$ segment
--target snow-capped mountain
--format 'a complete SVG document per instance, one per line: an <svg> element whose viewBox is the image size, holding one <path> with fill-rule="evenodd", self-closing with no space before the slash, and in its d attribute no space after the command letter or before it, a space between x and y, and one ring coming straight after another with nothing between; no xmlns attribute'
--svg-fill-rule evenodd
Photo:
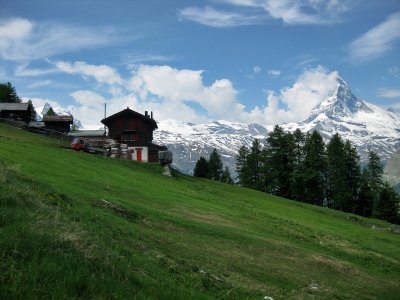
<svg viewBox="0 0 400 300"><path fill-rule="evenodd" d="M400 149L400 116L391 110L386 110L362 100L353 95L347 83L339 77L337 86L326 99L313 109L308 118L304 121L297 123L281 124L285 130L292 131L298 128L305 132L317 129L327 141L337 132L345 139L350 140L357 148L362 160L366 161L368 149L373 149L377 151L383 161L389 159L391 155ZM195 125L197 124L172 121L159 122L159 128L154 134L155 143L165 145L174 153L174 165L183 172L191 174L196 162L201 155L208 158L213 148L217 149L224 163L233 171L235 170L235 158L241 145L250 146L254 138L265 140L268 132L272 127L268 128L257 124L248 125L224 121L218 121L207 124Z"/></svg>
<svg viewBox="0 0 400 300"><path fill-rule="evenodd" d="M332 135L338 132L342 138L350 140L357 149L360 155L362 160L365 160L369 149L377 151L383 161L389 159L394 152L400 148L400 116L396 114L393 110L386 110L360 99L356 98L352 93L347 83L342 79L338 77L338 82L337 89L330 94L326 99L313 109L309 117L303 122L287 124L282 125L286 130L293 131L298 128L304 132L317 129L327 141Z"/></svg>
<svg viewBox="0 0 400 300"><path fill-rule="evenodd" d="M198 159L202 156L208 159L210 153L212 152L213 148L217 149L225 165L233 171L235 170L235 158L239 149L243 145L250 146L254 138L264 139L268 131L265 127L257 124L243 124L225 121L217 121L207 124L199 124L179 122L171 120L163 121L158 124L159 129L154 132L154 142L158 144L165 145L173 152L174 157L174 161L173 165L181 171L187 174L192 174L195 165Z"/></svg>
<svg viewBox="0 0 400 300"><path fill-rule="evenodd" d="M47 113L50 108L51 106L57 115L63 116L72 116L72 113L64 108L55 106L53 107L48 103L46 102L44 106L35 107L36 115L36 119L37 121L41 121L42 120L44 115ZM74 117L74 125L78 128L83 128L83 127L80 121Z"/></svg>

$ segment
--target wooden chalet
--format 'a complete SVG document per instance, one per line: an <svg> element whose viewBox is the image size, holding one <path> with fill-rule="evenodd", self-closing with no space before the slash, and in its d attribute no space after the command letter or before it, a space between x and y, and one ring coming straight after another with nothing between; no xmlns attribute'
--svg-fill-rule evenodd
<svg viewBox="0 0 400 300"><path fill-rule="evenodd" d="M143 115L128 108L121 111L102 120L101 121L104 125L108 127L108 135L110 139L114 139L119 143L126 144L133 160L149 162L158 162L158 150L166 150L165 146L156 145L152 143L153 137L153 131L158 128L156 122L153 118L152 111L150 115L146 110L145 115Z"/></svg>
<svg viewBox="0 0 400 300"><path fill-rule="evenodd" d="M10 120L17 121L21 121L27 123L28 123L35 119L35 113L32 105L29 101L25 103L0 103L0 118Z"/></svg>
<svg viewBox="0 0 400 300"><path fill-rule="evenodd" d="M70 132L70 128L73 123L73 117L71 116L44 116L42 121L44 122L46 131L47 130L52 130L57 132L66 133Z"/></svg>

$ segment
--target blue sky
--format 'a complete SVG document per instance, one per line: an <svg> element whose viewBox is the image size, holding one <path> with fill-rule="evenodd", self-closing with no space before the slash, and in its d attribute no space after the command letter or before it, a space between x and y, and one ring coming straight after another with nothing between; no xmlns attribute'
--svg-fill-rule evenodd
<svg viewBox="0 0 400 300"><path fill-rule="evenodd" d="M97 125L102 117L104 102L107 101L109 115L126 107L140 111L153 110L157 120L173 119L200 123L218 119L267 125L303 120L315 105L322 101L334 87L338 75L347 81L356 96L383 107L391 107L400 112L400 2L396 0L298 0L210 0L200 1L168 0L122 1L68 0L0 1L0 82L12 82L20 96L31 99L37 107L46 103L67 108L86 125Z"/></svg>

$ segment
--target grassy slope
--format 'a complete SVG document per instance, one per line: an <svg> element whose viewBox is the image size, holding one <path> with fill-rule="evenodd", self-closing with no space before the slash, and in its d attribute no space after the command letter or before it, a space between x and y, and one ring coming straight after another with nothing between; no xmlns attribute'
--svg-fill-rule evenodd
<svg viewBox="0 0 400 300"><path fill-rule="evenodd" d="M0 297L21 298L28 296L61 298L66 297L125 298L241 298L262 299L266 294L276 299L287 298L396 299L400 293L400 263L399 259L400 235L382 230L391 226L387 223L274 197L255 191L177 174L172 178L161 176L161 166L114 160L59 148L58 142L0 124Z"/></svg>

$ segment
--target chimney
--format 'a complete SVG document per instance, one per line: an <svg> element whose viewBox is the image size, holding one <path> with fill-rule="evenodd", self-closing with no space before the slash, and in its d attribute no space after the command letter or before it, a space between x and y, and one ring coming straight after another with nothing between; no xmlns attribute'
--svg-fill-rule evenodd
<svg viewBox="0 0 400 300"><path fill-rule="evenodd" d="M145 117L148 117L148 111L145 111Z"/></svg>
<svg viewBox="0 0 400 300"><path fill-rule="evenodd" d="M153 112L151 110L151 119L153 119Z"/></svg>

